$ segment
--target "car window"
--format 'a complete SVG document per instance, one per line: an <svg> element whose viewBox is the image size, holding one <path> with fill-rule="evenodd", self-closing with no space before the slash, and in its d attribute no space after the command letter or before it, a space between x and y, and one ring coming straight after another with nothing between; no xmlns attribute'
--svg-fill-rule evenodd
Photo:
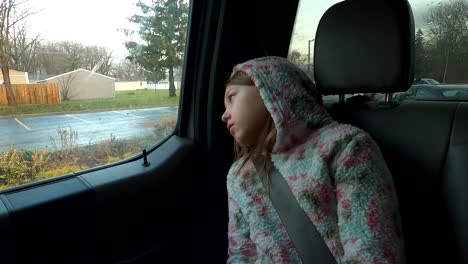
<svg viewBox="0 0 468 264"><path fill-rule="evenodd" d="M466 90L454 90L444 91L443 94L444 97L450 98L454 100L461 99L465 99L465 101L468 97L468 89Z"/></svg>
<svg viewBox="0 0 468 264"><path fill-rule="evenodd" d="M431 90L422 88L420 89L418 89L416 93L416 98L420 98L419 97L426 99L438 99L439 96L440 98L440 93L439 93L436 91Z"/></svg>
<svg viewBox="0 0 468 264"><path fill-rule="evenodd" d="M422 89L419 89L418 91L417 89L416 96L421 96L430 95L430 94L429 92Z"/></svg>
<svg viewBox="0 0 468 264"><path fill-rule="evenodd" d="M423 100L437 98L436 100L454 100L463 99L462 94L452 93L451 90L455 86L460 89L468 89L468 42L467 36L468 34L468 0L458 0L452 1L448 0L434 1L410 0L409 2L413 10L415 25L415 79L421 78L428 84L436 87L438 94L434 93L429 97L430 90L421 90L416 95L416 100Z"/></svg>
<svg viewBox="0 0 468 264"><path fill-rule="evenodd" d="M425 81L429 84L435 85L439 85L440 83L432 79L429 79Z"/></svg>
<svg viewBox="0 0 468 264"><path fill-rule="evenodd" d="M0 7L0 42L5 48L0 49L1 67L0 84L0 189L49 178L124 160L152 147L175 130L177 121L189 8L189 0L150 1L122 0L118 1L104 0L62 1L48 0L5 1Z"/></svg>
<svg viewBox="0 0 468 264"><path fill-rule="evenodd" d="M413 12L415 24L415 79L412 85L427 85L436 86L442 93L436 100L458 100L463 97L446 97L444 93L452 84L461 89L468 89L468 0L441 0L437 1L425 0L409 0ZM301 0L298 9L288 55L289 60L296 64L309 74L313 79L313 48L316 30L320 19L327 9L336 3L341 2L336 0L323 1ZM417 95L410 97L406 93L397 93L393 96L399 100L413 99L420 100L426 100ZM325 96L323 101L332 101L337 100L338 96ZM371 96L375 100L383 100L383 96ZM430 93L424 91L420 93Z"/></svg>

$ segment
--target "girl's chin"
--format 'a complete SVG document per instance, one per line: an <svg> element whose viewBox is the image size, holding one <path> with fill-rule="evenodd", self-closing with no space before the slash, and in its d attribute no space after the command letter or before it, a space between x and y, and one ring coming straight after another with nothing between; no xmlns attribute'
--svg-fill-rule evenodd
<svg viewBox="0 0 468 264"><path fill-rule="evenodd" d="M234 139L239 146L244 147L248 146L246 143L241 140L240 140L234 136L233 135Z"/></svg>
<svg viewBox="0 0 468 264"><path fill-rule="evenodd" d="M247 137L246 139L245 134L242 133L242 131L236 130L232 128L231 129L230 131L232 136L236 142L236 143L242 147L248 147L253 145L256 144L252 142L251 138Z"/></svg>
<svg viewBox="0 0 468 264"><path fill-rule="evenodd" d="M250 143L243 140L237 139L239 138L234 137L234 139L237 143L239 145L242 147L248 147L253 145L251 144Z"/></svg>

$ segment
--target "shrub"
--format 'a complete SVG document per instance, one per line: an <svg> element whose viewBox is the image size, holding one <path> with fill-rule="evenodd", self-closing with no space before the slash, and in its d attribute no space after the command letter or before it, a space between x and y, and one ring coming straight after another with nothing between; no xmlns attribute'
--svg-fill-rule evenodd
<svg viewBox="0 0 468 264"><path fill-rule="evenodd" d="M41 171L36 177L36 180L40 180L49 178L59 176L65 175L73 172L77 172L88 168L85 166L77 165L73 165L75 166L66 166L59 168Z"/></svg>
<svg viewBox="0 0 468 264"><path fill-rule="evenodd" d="M112 163L122 160L122 158L113 156L108 156L107 159L106 163Z"/></svg>
<svg viewBox="0 0 468 264"><path fill-rule="evenodd" d="M78 144L78 132L69 127L69 131L65 128L57 128L58 138L58 143L52 136L50 139L53 149L54 162L55 161L59 160L61 163L69 165L76 164L77 160Z"/></svg>
<svg viewBox="0 0 468 264"><path fill-rule="evenodd" d="M12 148L5 152L0 152L0 189L16 186L35 181L63 175L102 165L119 161L133 156L142 150L157 142L158 139L154 136L150 136L128 139L117 139L112 135L107 139L97 144L78 147L77 144L78 133L72 130L58 129L59 138L58 141L52 141L58 144L53 144L54 148L48 152L44 149L37 149L33 151L19 150ZM171 132L175 125L175 119L172 124L165 127L171 127L170 132L166 132L164 136ZM169 121L164 124L169 124L173 121Z"/></svg>
<svg viewBox="0 0 468 264"><path fill-rule="evenodd" d="M34 181L37 175L45 169L49 157L47 151L37 149L33 151L17 150L11 147L8 151L0 153L0 185L5 186L14 186Z"/></svg>
<svg viewBox="0 0 468 264"><path fill-rule="evenodd" d="M154 133L156 134L157 140L161 140L163 138L167 136L175 130L177 121L176 117L167 115L161 118L160 122L154 125Z"/></svg>

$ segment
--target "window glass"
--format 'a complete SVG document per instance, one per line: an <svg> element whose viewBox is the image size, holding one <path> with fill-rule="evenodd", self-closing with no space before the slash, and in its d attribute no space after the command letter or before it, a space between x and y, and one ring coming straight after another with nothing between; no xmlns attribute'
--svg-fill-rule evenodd
<svg viewBox="0 0 468 264"><path fill-rule="evenodd" d="M429 85L420 89L427 89L410 97L408 92L395 94L394 98L398 100L430 100L451 100L466 100L466 93L468 89L468 0L441 0L437 1L425 0L409 0L413 12L415 24L415 79L412 85ZM313 63L315 35L319 21L328 8L341 1L334 0L320 1L302 0L299 5L288 55L289 60L298 65L313 78ZM338 96L326 96L323 101L330 101L337 100ZM369 96L374 100L384 100L384 96ZM437 92L432 92L428 89L437 89ZM449 92L455 90L460 92Z"/></svg>
<svg viewBox="0 0 468 264"><path fill-rule="evenodd" d="M300 0L296 16L295 23L289 49L288 56L289 61L293 62L308 74L314 80L313 58L315 35L318 25L320 19L327 9L336 3L341 2L341 0L328 0L322 1ZM339 96L335 95L323 96L324 103L338 101Z"/></svg>
<svg viewBox="0 0 468 264"><path fill-rule="evenodd" d="M0 84L0 189L70 173L123 160L155 145L158 141L172 133L176 127L188 20L189 0L152 1L148 0L92 0L72 1L50 0L12 0L0 5L0 43L6 43L0 52L1 63Z"/></svg>
<svg viewBox="0 0 468 264"><path fill-rule="evenodd" d="M467 100L464 91L468 91L468 0L441 0L437 1L421 0L410 0L415 22L415 81L414 86L419 83L428 85L420 88L414 99L419 100Z"/></svg>

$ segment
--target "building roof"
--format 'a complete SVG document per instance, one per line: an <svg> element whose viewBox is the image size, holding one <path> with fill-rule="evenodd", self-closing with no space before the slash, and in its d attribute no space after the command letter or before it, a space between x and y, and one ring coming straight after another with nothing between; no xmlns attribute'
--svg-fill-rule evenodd
<svg viewBox="0 0 468 264"><path fill-rule="evenodd" d="M52 79L53 79L70 74L74 73L75 72L83 71L87 72L91 75L96 75L111 79L111 80L115 80L115 78L108 76L95 72L90 71L85 69L80 68L69 72L68 72L51 77L48 78L43 81L46 81Z"/></svg>

